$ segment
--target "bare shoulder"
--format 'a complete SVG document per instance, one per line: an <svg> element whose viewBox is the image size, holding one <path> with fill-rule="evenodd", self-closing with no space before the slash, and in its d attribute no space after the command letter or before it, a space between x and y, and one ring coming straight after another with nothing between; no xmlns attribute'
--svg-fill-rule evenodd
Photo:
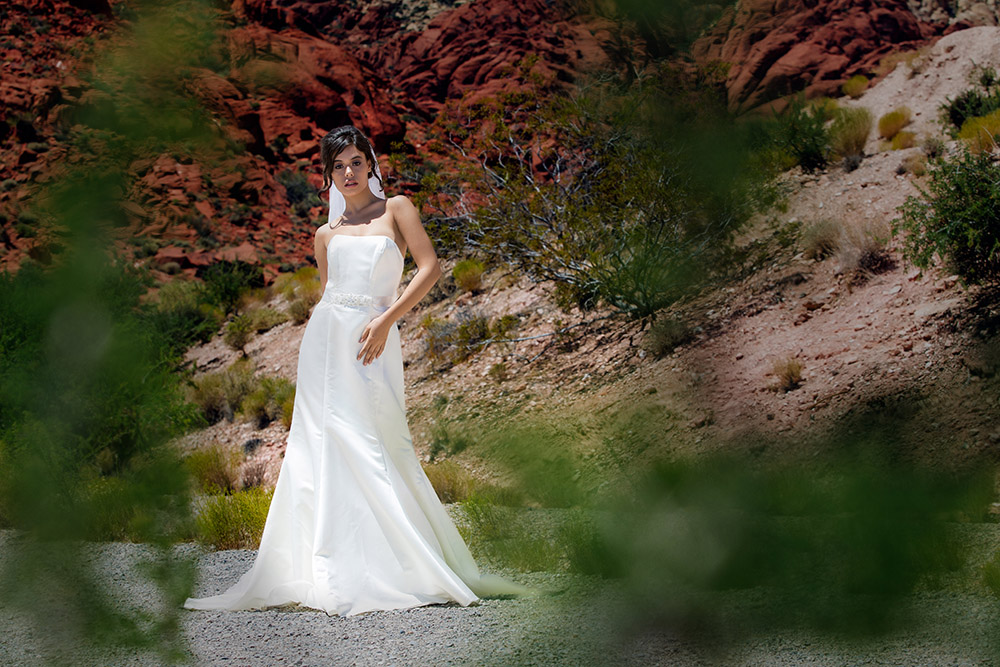
<svg viewBox="0 0 1000 667"><path fill-rule="evenodd" d="M391 197L387 200L387 206L395 213L406 213L411 211L416 212L416 207L406 195L402 194L398 194Z"/></svg>

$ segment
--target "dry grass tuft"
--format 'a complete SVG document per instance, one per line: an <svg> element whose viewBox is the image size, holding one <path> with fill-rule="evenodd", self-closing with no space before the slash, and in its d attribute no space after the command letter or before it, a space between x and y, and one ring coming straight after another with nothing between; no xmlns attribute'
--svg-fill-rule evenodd
<svg viewBox="0 0 1000 667"><path fill-rule="evenodd" d="M845 223L839 240L836 256L844 274L849 277L849 283L854 286L862 284L872 276L892 269L896 265L887 249L888 242L891 237L889 222L857 219Z"/></svg>
<svg viewBox="0 0 1000 667"><path fill-rule="evenodd" d="M865 91L869 84L869 79L863 75L858 74L852 77L845 82L841 88L842 92L853 99L859 98Z"/></svg>
<svg viewBox="0 0 1000 667"><path fill-rule="evenodd" d="M423 469L441 502L446 503L453 503L465 501L471 494L476 486L475 479L463 468L453 461L446 460L423 464Z"/></svg>
<svg viewBox="0 0 1000 667"><path fill-rule="evenodd" d="M776 379L776 383L773 387L774 391L787 392L792 391L800 386L803 380L802 376L803 364L796 358L790 357L785 359L775 361L772 368L772 374Z"/></svg>
<svg viewBox="0 0 1000 667"><path fill-rule="evenodd" d="M905 107L900 107L885 114L879 119L878 124L879 135L884 139L889 140L893 139L906 125L910 123L912 114L909 108Z"/></svg>
<svg viewBox="0 0 1000 667"><path fill-rule="evenodd" d="M909 173L919 177L924 175L927 170L927 162L926 157L922 154L911 154L904 157L900 165L897 169L897 173L902 174Z"/></svg>
<svg viewBox="0 0 1000 667"><path fill-rule="evenodd" d="M997 148L998 144L997 138L1000 134L1000 109L985 116L968 119L962 126L958 137L966 142L972 152L976 154L986 151L991 151Z"/></svg>
<svg viewBox="0 0 1000 667"><path fill-rule="evenodd" d="M916 145L916 137L915 133L904 131L899 131L892 139L890 143L891 150L901 150L911 148Z"/></svg>
<svg viewBox="0 0 1000 667"><path fill-rule="evenodd" d="M873 122L872 113L866 108L860 107L838 109L834 114L834 118L830 130L830 137L831 147L838 156L845 158L864 155L864 148L871 130Z"/></svg>
<svg viewBox="0 0 1000 667"><path fill-rule="evenodd" d="M840 231L840 225L831 219L821 219L808 224L804 227L800 238L803 254L806 258L820 260L832 255L837 247Z"/></svg>

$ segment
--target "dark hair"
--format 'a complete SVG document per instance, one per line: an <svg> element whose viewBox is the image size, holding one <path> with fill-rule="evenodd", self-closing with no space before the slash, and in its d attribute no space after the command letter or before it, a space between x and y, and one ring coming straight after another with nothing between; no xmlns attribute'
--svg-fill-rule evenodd
<svg viewBox="0 0 1000 667"><path fill-rule="evenodd" d="M374 167L377 162L372 145L362 132L352 125L345 125L330 131L320 140L320 154L323 167L323 191L327 190L333 186L332 173L336 156L349 146L355 146L366 158L371 169L365 181L375 172ZM380 189L384 191L384 184L380 176L378 179Z"/></svg>

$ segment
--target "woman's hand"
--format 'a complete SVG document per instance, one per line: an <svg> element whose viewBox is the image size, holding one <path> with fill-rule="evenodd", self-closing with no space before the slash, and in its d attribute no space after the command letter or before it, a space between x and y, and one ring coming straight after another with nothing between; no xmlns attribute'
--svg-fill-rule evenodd
<svg viewBox="0 0 1000 667"><path fill-rule="evenodd" d="M358 361L364 358L363 364L368 365L383 353L392 322L381 315L370 321L363 332L359 341L362 345L357 357Z"/></svg>

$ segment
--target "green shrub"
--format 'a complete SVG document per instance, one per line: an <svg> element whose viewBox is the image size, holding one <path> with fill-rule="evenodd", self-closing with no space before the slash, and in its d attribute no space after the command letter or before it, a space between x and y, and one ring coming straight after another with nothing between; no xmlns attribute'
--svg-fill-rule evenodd
<svg viewBox="0 0 1000 667"><path fill-rule="evenodd" d="M919 188L921 196L909 196L899 210L901 214L893 223L893 232L903 235L903 251L906 258L919 268L927 268L937 254L945 259L951 270L968 283L994 283L1000 276L1000 191L1000 168L986 152L975 154L965 150L954 159L936 161L930 168L927 189Z"/></svg>
<svg viewBox="0 0 1000 667"><path fill-rule="evenodd" d="M283 312L273 308L265 307L248 310L245 314L249 318L251 329L257 333L261 333L289 320L290 316L287 312Z"/></svg>
<svg viewBox="0 0 1000 667"><path fill-rule="evenodd" d="M239 411L243 401L256 387L253 364L247 358L236 360L230 367L223 371L207 374L198 381L190 392L190 400L199 407L206 420L210 423L215 423L224 418L232 422L235 414Z"/></svg>
<svg viewBox="0 0 1000 667"><path fill-rule="evenodd" d="M196 281L174 280L160 287L157 304L149 313L149 317L154 326L162 333L175 352L179 354L195 343L208 342L221 325L223 315L219 309L203 301L203 290Z"/></svg>
<svg viewBox="0 0 1000 667"><path fill-rule="evenodd" d="M953 132L961 129L969 119L986 116L1000 109L1000 89L982 90L975 88L970 88L957 95L954 100L948 99L942 106L943 115L953 128Z"/></svg>
<svg viewBox="0 0 1000 667"><path fill-rule="evenodd" d="M834 114L833 121L830 128L830 144L834 153L843 158L864 155L864 148L871 130L873 119L870 111L863 107L846 107L837 110Z"/></svg>
<svg viewBox="0 0 1000 667"><path fill-rule="evenodd" d="M286 188L286 196L295 213L303 217L307 216L310 208L323 205L317 190L309 181L304 172L285 170L277 174L276 180Z"/></svg>
<svg viewBox="0 0 1000 667"><path fill-rule="evenodd" d="M197 512L196 523L200 542L221 549L258 549L270 503L273 497L273 490L266 491L259 487L255 487L226 495L213 495L206 498Z"/></svg>
<svg viewBox="0 0 1000 667"><path fill-rule="evenodd" d="M205 283L206 295L208 301L222 308L227 315L234 311L243 293L250 289L264 286L263 272L260 267L237 259L236 261L219 261L207 267L200 276Z"/></svg>
<svg viewBox="0 0 1000 667"><path fill-rule="evenodd" d="M482 279L485 268L481 261L473 259L465 259L456 263L452 271L452 277L459 288L466 292L476 292L482 289Z"/></svg>
<svg viewBox="0 0 1000 667"><path fill-rule="evenodd" d="M825 124L832 118L832 113L827 106L810 107L803 99L797 97L791 101L788 108L780 118L776 140L777 144L789 154L804 171L811 172L826 166L830 147L830 136Z"/></svg>
<svg viewBox="0 0 1000 667"><path fill-rule="evenodd" d="M854 99L860 98L868 87L870 81L866 76L860 74L852 77L845 82L841 87L842 93Z"/></svg>
<svg viewBox="0 0 1000 667"><path fill-rule="evenodd" d="M312 307L306 299L300 298L296 298L288 305L288 313L293 322L297 325L301 325L309 319L310 313Z"/></svg>
<svg viewBox="0 0 1000 667"><path fill-rule="evenodd" d="M214 494L229 494L239 489L239 467L243 457L239 449L222 445L218 443L214 443L208 446L200 448L187 455L184 460L185 465L195 482L199 491L203 493Z"/></svg>
<svg viewBox="0 0 1000 667"><path fill-rule="evenodd" d="M911 121L911 111L906 107L900 107L885 114L878 120L878 129L880 135L883 139L890 140Z"/></svg>
<svg viewBox="0 0 1000 667"><path fill-rule="evenodd" d="M256 424L257 429L263 428L275 419L283 418L285 406L289 399L294 399L295 385L285 378L265 377L259 379L258 387L244 399L241 405L241 411L246 419Z"/></svg>
<svg viewBox="0 0 1000 667"><path fill-rule="evenodd" d="M245 347L252 337L254 332L253 322L249 316L245 315L238 315L231 320L226 327L224 334L224 340L227 345L234 350L241 352L242 356L246 356Z"/></svg>
<svg viewBox="0 0 1000 667"><path fill-rule="evenodd" d="M494 321L490 328L492 337L497 338L505 338L520 325L520 319L517 315L505 314Z"/></svg>

